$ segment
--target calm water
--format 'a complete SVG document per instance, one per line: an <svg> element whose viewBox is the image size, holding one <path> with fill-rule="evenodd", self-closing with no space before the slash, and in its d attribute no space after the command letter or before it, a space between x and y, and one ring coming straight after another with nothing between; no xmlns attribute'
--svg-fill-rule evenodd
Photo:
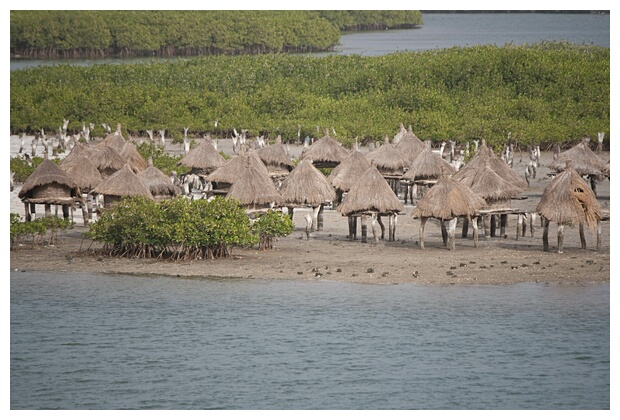
<svg viewBox="0 0 620 420"><path fill-rule="evenodd" d="M166 278L10 272L11 409L610 409L610 285L583 286L528 284L505 286L376 286L326 282L282 281L221 281Z"/></svg>
<svg viewBox="0 0 620 420"><path fill-rule="evenodd" d="M399 51L414 51L461 46L487 44L502 45L509 43L519 44L540 42L548 40L561 41L568 41L579 44L592 44L606 47L610 47L610 15L576 14L423 14L424 25L418 29L379 31L344 34L341 38L341 44L335 48L334 54L348 54L381 55ZM88 65L105 63L110 64L143 62L153 60L168 60L168 58L131 58L127 59L108 58L102 59L67 60L23 60L11 59L11 71L33 66L63 64ZM326 55L322 53L316 56Z"/></svg>

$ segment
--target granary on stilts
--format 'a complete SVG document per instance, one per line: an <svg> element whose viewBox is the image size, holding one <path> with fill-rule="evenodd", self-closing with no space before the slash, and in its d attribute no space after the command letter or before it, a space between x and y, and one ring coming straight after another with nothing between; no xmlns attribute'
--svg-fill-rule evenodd
<svg viewBox="0 0 620 420"><path fill-rule="evenodd" d="M87 224L92 218L94 204L92 195L90 193L102 180L101 174L86 153L76 155L70 159L68 155L59 165L68 175L72 177L77 184L86 202L87 214L84 219L84 223Z"/></svg>
<svg viewBox="0 0 620 420"><path fill-rule="evenodd" d="M384 238L385 227L381 220L381 216L388 216L388 241L395 241L395 233L398 213L404 210L403 205L376 167L370 166L344 198L338 209L342 215L349 217L349 239L356 239L357 221L356 217L360 217L361 223L362 242L367 242L367 217L371 217L374 242L378 242L378 235L376 226L377 222L381 228L381 238Z"/></svg>
<svg viewBox="0 0 620 420"><path fill-rule="evenodd" d="M213 145L209 135L207 135L204 141L194 149L192 149L179 161L178 165L186 166L190 168L190 173L199 175L204 177L219 168L225 165L226 161Z"/></svg>
<svg viewBox="0 0 620 420"><path fill-rule="evenodd" d="M409 197L413 205L413 197L417 198L418 192L418 188L426 189L434 185L442 174L445 173L452 175L456 172L455 168L437 154L425 147L412 162L405 173L401 178L401 183L407 187L405 195L405 203L406 205Z"/></svg>
<svg viewBox="0 0 620 420"><path fill-rule="evenodd" d="M25 220L30 221L36 216L36 204L43 204L46 217L51 216L51 205L58 205L62 206L63 219L68 219L76 205L81 206L84 212L85 203L78 185L74 179L68 173L53 162L46 158L39 164L32 174L27 178L18 194L25 207Z"/></svg>
<svg viewBox="0 0 620 420"><path fill-rule="evenodd" d="M327 127L325 130L325 136L316 141L312 146L302 151L299 160L307 159L312 161L313 165L317 168L334 168L348 156L349 151L329 135Z"/></svg>
<svg viewBox="0 0 620 420"><path fill-rule="evenodd" d="M246 208L246 212L250 216L259 215L281 204L281 195L279 194L264 165L260 159L257 159L260 165L253 163L249 154L243 157L244 164L237 180L232 184L226 197L237 200L240 204Z"/></svg>
<svg viewBox="0 0 620 420"><path fill-rule="evenodd" d="M147 162L138 151L135 145L127 141L123 146L120 152L121 157L129 164L132 169L136 174L141 172L145 170L149 166Z"/></svg>
<svg viewBox="0 0 620 420"><path fill-rule="evenodd" d="M382 145L377 149L368 153L365 157L372 165L376 167L381 174L386 180L396 195L398 192L400 181L408 165L407 161L403 156L395 147L391 145L387 136L386 136Z"/></svg>
<svg viewBox="0 0 620 420"><path fill-rule="evenodd" d="M153 197L149 189L133 171L128 163L121 169L102 181L98 186L94 188L91 194L98 194L103 195L103 207L106 209L110 208L126 197L143 196L153 200Z"/></svg>
<svg viewBox="0 0 620 420"><path fill-rule="evenodd" d="M213 187L211 193L214 195L223 196L227 195L233 185L240 177L245 168L248 163L254 167L263 175L269 176L269 173L265 165L259 157L256 151L252 150L245 150L241 147L240 154L233 157L222 166L216 169L204 178L206 182L210 182Z"/></svg>
<svg viewBox="0 0 620 420"><path fill-rule="evenodd" d="M404 158L406 162L406 167L408 168L414 160L426 147L424 143L413 133L411 125L409 126L406 133L401 136L399 142L394 146L398 152L399 151Z"/></svg>
<svg viewBox="0 0 620 420"><path fill-rule="evenodd" d="M278 135L274 144L261 148L257 150L258 155L265 165L270 175L276 184L282 181L290 172L295 167L289 155L286 146L282 142L281 136Z"/></svg>
<svg viewBox="0 0 620 420"><path fill-rule="evenodd" d="M474 247L478 242L478 232L476 220L476 216L486 203L483 198L474 193L471 189L460 182L446 175L442 175L434 186L428 190L424 196L416 205L411 214L415 218L420 218L419 239L420 246L423 250L425 245L424 236L425 225L428 218L439 219L444 247L449 244L451 250L455 250L455 231L457 223L459 217L463 217L473 222L474 240ZM449 225L446 230L446 221Z"/></svg>
<svg viewBox="0 0 620 420"><path fill-rule="evenodd" d="M334 188L329 183L324 175L316 168L312 164L309 160L302 160L298 164L284 180L278 191L282 198L282 204L287 207L291 219L295 207L312 207L311 226L307 226L306 232L308 236L310 230L315 230L319 231L323 229L323 207L326 203L335 201L336 195Z"/></svg>
<svg viewBox="0 0 620 420"><path fill-rule="evenodd" d="M125 159L120 154L117 150L105 144L101 144L94 147L93 152L90 156L90 158L101 174L102 179L105 179L113 174L123 168L126 163Z"/></svg>
<svg viewBox="0 0 620 420"><path fill-rule="evenodd" d="M558 223L558 253L563 253L564 226L578 225L581 242L581 248L586 249L586 243L584 227L586 225L592 229L596 228L597 234L597 251L601 250L602 227L600 223L603 217L602 209L593 192L577 171L572 168L572 163L570 159L565 161L565 169L554 178L545 189L536 210L543 220L543 251L549 251L548 233L550 221Z"/></svg>
<svg viewBox="0 0 620 420"><path fill-rule="evenodd" d="M159 169L151 164L145 169L137 174L138 177L150 191L153 198L156 202L168 199L172 199L181 193L180 188L172 182L172 180Z"/></svg>
<svg viewBox="0 0 620 420"><path fill-rule="evenodd" d="M339 205L342 201L344 193L345 194L358 182L361 177L371 165L363 154L357 150L353 150L340 164L333 169L327 178L327 180L335 189L337 196L336 201Z"/></svg>

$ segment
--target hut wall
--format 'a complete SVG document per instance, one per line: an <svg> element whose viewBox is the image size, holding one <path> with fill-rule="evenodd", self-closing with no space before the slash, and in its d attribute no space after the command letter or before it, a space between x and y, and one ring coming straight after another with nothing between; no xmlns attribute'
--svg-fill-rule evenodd
<svg viewBox="0 0 620 420"><path fill-rule="evenodd" d="M108 209L111 208L119 202L120 202L123 197L119 196L111 195L104 195L104 208Z"/></svg>
<svg viewBox="0 0 620 420"><path fill-rule="evenodd" d="M70 187L63 185L55 183L51 183L33 188L31 197L36 199L47 198L51 199L58 198L70 198L72 191Z"/></svg>
<svg viewBox="0 0 620 420"><path fill-rule="evenodd" d="M510 208L511 206L511 199L503 199L493 200L487 199L486 201L487 205L483 208L486 210L503 209Z"/></svg>

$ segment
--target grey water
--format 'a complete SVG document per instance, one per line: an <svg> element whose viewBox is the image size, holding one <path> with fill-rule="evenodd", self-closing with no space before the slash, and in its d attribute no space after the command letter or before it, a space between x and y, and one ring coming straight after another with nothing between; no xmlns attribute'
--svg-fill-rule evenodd
<svg viewBox="0 0 620 420"><path fill-rule="evenodd" d="M10 272L10 409L221 409L237 410L286 409L535 409L610 410L610 285L581 285L529 283L499 286L368 285L332 282L184 279L178 278L59 273Z"/></svg>
<svg viewBox="0 0 620 420"><path fill-rule="evenodd" d="M448 48L456 46L491 45L500 46L511 43L516 45L546 41L567 41L573 43L610 47L610 14L498 13L464 14L432 13L423 15L423 25L416 29L393 30L347 33L340 38L340 45L336 46L333 52L310 54L316 56L323 56L329 54L340 54L383 55L399 51L416 51ZM11 71L31 67L62 64L82 65L86 66L96 64L124 64L154 61L171 60L171 58L148 57L126 58L111 57L99 59L59 59L49 60L27 59L10 59Z"/></svg>

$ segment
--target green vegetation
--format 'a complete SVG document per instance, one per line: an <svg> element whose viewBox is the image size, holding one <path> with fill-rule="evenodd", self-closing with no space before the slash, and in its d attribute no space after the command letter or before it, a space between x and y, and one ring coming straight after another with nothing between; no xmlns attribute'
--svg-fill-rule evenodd
<svg viewBox="0 0 620 420"><path fill-rule="evenodd" d="M498 47L494 46L458 47L442 50L400 53L371 57L334 55L323 57L292 55L214 56L167 62L123 65L61 66L34 68L11 72L10 99L11 107L10 124L12 133L45 128L47 132L57 129L64 117L70 121L69 129L79 130L84 122L115 124L134 132L165 128L171 137L182 136L183 127L190 127L191 131L229 137L233 127L249 129L248 135L264 135L273 139L280 133L285 140L297 138L297 126L301 125L301 138L323 136L323 127L335 127L337 138L345 143L360 140L381 140L396 133L400 122L411 126L418 137L435 141L453 139L458 141L485 138L488 144L503 144L509 131L512 139L522 144L566 142L589 135L595 138L598 131L610 132L610 48L579 46L563 43L543 43L534 45ZM219 122L216 132L213 123L217 118Z"/></svg>
<svg viewBox="0 0 620 420"><path fill-rule="evenodd" d="M52 216L40 218L32 221L21 221L21 216L15 213L10 213L10 244L12 248L19 244L28 242L33 246L39 244L47 243L48 245L55 244L57 240L59 231L62 232L73 225L71 221ZM47 242L45 239L47 236Z"/></svg>
<svg viewBox="0 0 620 420"><path fill-rule="evenodd" d="M262 215L254 221L252 228L259 238L259 250L273 249L273 239L280 237L287 236L294 230L294 226L292 219L289 215L285 215L280 212L269 210L266 214Z"/></svg>
<svg viewBox="0 0 620 420"><path fill-rule="evenodd" d="M10 157L10 171L14 173L14 182L19 183L23 183L36 169L39 164L43 162L44 158L36 156L31 158L30 161L21 156ZM57 158L52 159L56 164L60 164L61 159Z"/></svg>
<svg viewBox="0 0 620 420"><path fill-rule="evenodd" d="M204 200L188 200L184 198L178 198L157 203L142 197L124 199L111 209L104 211L96 222L90 224L87 236L104 244L104 252L110 255L128 257L144 257L182 259L199 259L229 257L234 246L251 246L259 242L259 235L281 236L290 233L287 220L268 214L265 222L256 221L254 229L244 209L236 200L217 197L210 201Z"/></svg>

